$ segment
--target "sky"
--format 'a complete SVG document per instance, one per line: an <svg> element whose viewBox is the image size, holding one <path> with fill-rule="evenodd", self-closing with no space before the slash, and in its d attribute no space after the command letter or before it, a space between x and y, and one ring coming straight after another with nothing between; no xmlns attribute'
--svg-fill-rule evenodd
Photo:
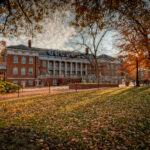
<svg viewBox="0 0 150 150"><path fill-rule="evenodd" d="M68 43L72 37L73 34L75 34L75 29L67 24L60 16L60 13L58 12L55 13L53 20L48 20L50 19L45 20L43 24L44 25L43 32L42 34L37 33L37 36L33 38L29 37L26 37L23 35L19 37L13 38L4 38L0 37L0 40L5 40L7 44L7 46L14 45L22 44L27 46L28 40L31 39L32 41L32 47L45 48L50 49L69 50L74 50L74 48L69 44ZM103 49L103 53L113 56L116 56L116 49L113 44L114 42L115 44L115 39L114 34L115 36L116 32L112 31L108 33L107 33L103 40L102 44L101 45L101 49ZM68 16L70 14L67 14L67 18Z"/></svg>

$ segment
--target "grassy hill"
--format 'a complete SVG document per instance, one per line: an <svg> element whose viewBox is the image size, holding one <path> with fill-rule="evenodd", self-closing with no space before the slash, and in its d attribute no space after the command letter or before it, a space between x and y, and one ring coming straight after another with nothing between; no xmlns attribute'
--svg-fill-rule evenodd
<svg viewBox="0 0 150 150"><path fill-rule="evenodd" d="M143 87L145 88L114 88L80 92L69 93L36 97L23 98L10 100L0 101L0 149L16 149L50 149L100 149L145 149L150 147L150 88Z"/></svg>

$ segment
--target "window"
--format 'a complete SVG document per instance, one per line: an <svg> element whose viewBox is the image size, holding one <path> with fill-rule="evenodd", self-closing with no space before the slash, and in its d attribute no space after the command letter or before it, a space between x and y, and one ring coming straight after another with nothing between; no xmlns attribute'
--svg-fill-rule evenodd
<svg viewBox="0 0 150 150"><path fill-rule="evenodd" d="M29 75L33 75L33 68L29 68Z"/></svg>
<svg viewBox="0 0 150 150"><path fill-rule="evenodd" d="M46 75L46 70L44 69L43 68L42 75Z"/></svg>
<svg viewBox="0 0 150 150"><path fill-rule="evenodd" d="M49 74L52 75L53 75L53 71L49 71Z"/></svg>
<svg viewBox="0 0 150 150"><path fill-rule="evenodd" d="M33 57L29 57L29 64L33 64Z"/></svg>
<svg viewBox="0 0 150 150"><path fill-rule="evenodd" d="M25 75L25 68L21 68L21 75Z"/></svg>
<svg viewBox="0 0 150 150"><path fill-rule="evenodd" d="M18 63L18 56L14 56L14 63Z"/></svg>
<svg viewBox="0 0 150 150"><path fill-rule="evenodd" d="M55 74L58 75L59 75L59 71L55 71Z"/></svg>
<svg viewBox="0 0 150 150"><path fill-rule="evenodd" d="M107 64L107 69L110 69L109 64Z"/></svg>
<svg viewBox="0 0 150 150"><path fill-rule="evenodd" d="M13 69L13 74L16 75L18 74L18 69L19 68L15 67Z"/></svg>
<svg viewBox="0 0 150 150"><path fill-rule="evenodd" d="M25 84L26 84L25 80L21 80L21 85L24 89L25 88Z"/></svg>
<svg viewBox="0 0 150 150"><path fill-rule="evenodd" d="M14 84L18 84L18 80L14 80L13 82Z"/></svg>
<svg viewBox="0 0 150 150"><path fill-rule="evenodd" d="M31 80L29 80L29 85L33 85L33 81Z"/></svg>
<svg viewBox="0 0 150 150"><path fill-rule="evenodd" d="M113 69L113 64L111 64L111 69Z"/></svg>
<svg viewBox="0 0 150 150"><path fill-rule="evenodd" d="M24 57L22 57L21 63L24 64L26 63L26 58Z"/></svg>
<svg viewBox="0 0 150 150"><path fill-rule="evenodd" d="M42 61L42 66L45 67L46 67L46 61Z"/></svg>
<svg viewBox="0 0 150 150"><path fill-rule="evenodd" d="M118 69L118 65L116 63L116 71Z"/></svg>

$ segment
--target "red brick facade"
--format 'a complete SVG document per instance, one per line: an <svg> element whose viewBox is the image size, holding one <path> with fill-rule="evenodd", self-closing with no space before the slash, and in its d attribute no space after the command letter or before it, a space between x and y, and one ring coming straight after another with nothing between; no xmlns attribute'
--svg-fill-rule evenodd
<svg viewBox="0 0 150 150"><path fill-rule="evenodd" d="M95 82L93 77L92 75L92 71L90 68L89 62L87 60L79 58L71 58L72 52L67 52L52 50L45 50L23 46L22 45L20 46L16 46L8 47L5 49L3 49L3 54L0 58L0 62L5 62L6 64L6 68L7 69L3 70L5 74L5 80L8 81L13 82L20 85L21 86L29 87L34 86L39 86L58 85L62 85L71 83L88 82ZM108 57L107 60L103 62L100 63L100 78L102 83L110 82L114 83L118 83L120 79L118 72L119 66L120 68L120 63L116 62L109 61ZM4 42L3 44L5 46L6 46ZM64 54L59 54L62 52Z"/></svg>

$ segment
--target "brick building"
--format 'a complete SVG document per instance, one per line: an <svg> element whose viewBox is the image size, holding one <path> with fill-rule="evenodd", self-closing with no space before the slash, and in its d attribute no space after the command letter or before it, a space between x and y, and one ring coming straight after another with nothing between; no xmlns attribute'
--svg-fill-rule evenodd
<svg viewBox="0 0 150 150"><path fill-rule="evenodd" d="M1 42L0 67L0 74L1 80L9 81L19 85L27 87L34 86L47 86L48 84L55 85L62 85L70 83L79 82L95 82L96 80L94 74L90 71L91 69L88 61L81 56L77 56L75 52L48 49L44 49L31 47L31 41L28 42L28 47L23 45L12 46L6 47L6 42ZM118 70L121 65L119 60L106 55L99 55L100 71L100 82L105 83L117 83L123 78L119 75Z"/></svg>

